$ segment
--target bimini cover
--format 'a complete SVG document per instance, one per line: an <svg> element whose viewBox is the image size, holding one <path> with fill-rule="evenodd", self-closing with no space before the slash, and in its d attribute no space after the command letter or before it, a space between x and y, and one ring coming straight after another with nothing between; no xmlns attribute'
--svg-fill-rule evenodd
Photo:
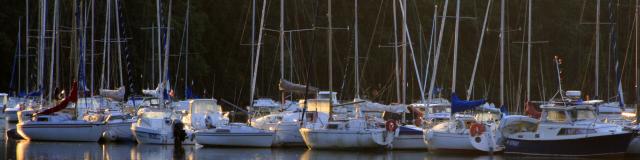
<svg viewBox="0 0 640 160"><path fill-rule="evenodd" d="M486 101L485 99L475 100L473 100L469 101L460 99L455 93L452 93L451 96L451 102L452 106L451 111L452 113L461 112L467 110L472 109L475 107L485 103Z"/></svg>
<svg viewBox="0 0 640 160"><path fill-rule="evenodd" d="M360 104L361 111L369 111L376 112L374 111L382 112L387 111L385 112L402 113L407 113L409 112L406 105L396 104L387 105L373 102L367 101L366 101Z"/></svg>
<svg viewBox="0 0 640 160"><path fill-rule="evenodd" d="M293 93L304 94L306 90L307 92L307 94L314 94L318 92L318 89L315 87L309 86L307 91L307 86L305 85L300 84L296 84L292 82L288 81L284 79L280 79L279 86L279 90Z"/></svg>
<svg viewBox="0 0 640 160"><path fill-rule="evenodd" d="M63 100L58 104L55 106L45 110L38 113L36 114L40 114L45 115L54 113L63 109L71 102L72 102L76 103L78 99L77 82L74 81L72 87L72 89L70 95Z"/></svg>

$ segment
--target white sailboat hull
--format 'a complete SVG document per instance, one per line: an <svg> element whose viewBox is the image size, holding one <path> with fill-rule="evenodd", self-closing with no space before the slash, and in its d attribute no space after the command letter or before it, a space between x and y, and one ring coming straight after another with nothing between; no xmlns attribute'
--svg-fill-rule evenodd
<svg viewBox="0 0 640 160"><path fill-rule="evenodd" d="M41 141L98 141L105 130L105 125L100 123L89 123L78 121L74 121L70 122L50 123L29 123L21 124L23 123L17 125L18 133L23 137L30 140Z"/></svg>
<svg viewBox="0 0 640 160"><path fill-rule="evenodd" d="M116 122L114 123L110 122L107 124L107 128L103 137L107 137L107 136L115 138L112 140L121 141L136 141L136 140L131 129L132 121L123 121L121 122Z"/></svg>
<svg viewBox="0 0 640 160"><path fill-rule="evenodd" d="M336 130L318 129L314 130L307 128L301 128L300 132L308 148L315 149L338 149L361 148L384 148L389 144L384 142L391 142L393 139L393 133L389 133L384 136L384 131L380 130L357 130L353 131L349 130ZM377 136L381 137L377 141L373 138Z"/></svg>
<svg viewBox="0 0 640 160"><path fill-rule="evenodd" d="M470 142L468 133L459 133L443 132L427 131L424 138L429 150L467 150L471 151L471 150L475 151L476 150Z"/></svg>
<svg viewBox="0 0 640 160"><path fill-rule="evenodd" d="M400 136L394 138L392 145L393 149L427 149L427 145L424 143L423 138L424 140L423 135L398 135Z"/></svg>
<svg viewBox="0 0 640 160"><path fill-rule="evenodd" d="M206 146L220 146L243 147L271 147L274 139L275 134L271 132L256 132L258 133L250 132L245 133L239 132L234 133L232 132L221 133L219 132L215 132L215 130L205 130L203 131L197 131L195 134L195 139L197 143Z"/></svg>
<svg viewBox="0 0 640 160"><path fill-rule="evenodd" d="M140 144L174 144L174 138L173 134L168 131L163 131L156 129L151 129L143 127L132 126L131 129L130 129L134 136L136 141ZM187 138L181 143L184 144L195 144L191 135L189 131L185 131L187 132Z"/></svg>
<svg viewBox="0 0 640 160"><path fill-rule="evenodd" d="M298 145L300 146L304 146L304 141L301 135L299 130L300 128L298 124L294 123L282 123L276 126L275 139L273 140L273 144L277 146L294 146Z"/></svg>

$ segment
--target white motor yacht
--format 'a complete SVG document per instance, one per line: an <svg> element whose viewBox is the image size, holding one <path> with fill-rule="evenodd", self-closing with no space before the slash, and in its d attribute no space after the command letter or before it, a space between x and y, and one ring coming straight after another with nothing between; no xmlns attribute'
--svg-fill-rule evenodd
<svg viewBox="0 0 640 160"><path fill-rule="evenodd" d="M507 117L503 120L505 123L501 125L502 135L505 139L504 144L506 146L505 153L527 154L536 155L586 156L595 155L618 154L625 152L635 134L621 126L613 124L604 123L598 120L595 111L595 107L591 104L579 104L567 102L560 103L551 103L541 105L542 112L540 120L531 119L519 117Z"/></svg>

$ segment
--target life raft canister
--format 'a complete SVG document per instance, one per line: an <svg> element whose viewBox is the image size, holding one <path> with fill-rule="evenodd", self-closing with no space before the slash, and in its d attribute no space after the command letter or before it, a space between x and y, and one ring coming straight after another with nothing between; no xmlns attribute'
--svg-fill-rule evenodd
<svg viewBox="0 0 640 160"><path fill-rule="evenodd" d="M485 128L483 124L477 123L473 123L470 127L470 135L474 137L477 136L481 135L484 131L485 133Z"/></svg>
<svg viewBox="0 0 640 160"><path fill-rule="evenodd" d="M397 125L396 121L394 120L388 120L385 124L385 129L386 127L387 131L392 132L396 130L398 126Z"/></svg>

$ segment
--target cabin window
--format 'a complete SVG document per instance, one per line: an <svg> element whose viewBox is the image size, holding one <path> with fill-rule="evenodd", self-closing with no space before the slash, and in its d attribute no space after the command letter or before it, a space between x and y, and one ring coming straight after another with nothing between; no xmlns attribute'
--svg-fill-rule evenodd
<svg viewBox="0 0 640 160"><path fill-rule="evenodd" d="M327 127L327 129L338 129L338 124L328 124Z"/></svg>
<svg viewBox="0 0 640 160"><path fill-rule="evenodd" d="M596 118L595 113L591 110L574 110L570 111L571 114L571 118L575 121L585 120L594 119Z"/></svg>
<svg viewBox="0 0 640 160"><path fill-rule="evenodd" d="M315 115L317 114L313 113L308 113L310 112L306 113L306 116L305 116L307 120L307 122L315 122L316 117Z"/></svg>
<svg viewBox="0 0 640 160"><path fill-rule="evenodd" d="M546 120L551 122L555 122L559 123L566 122L566 116L564 111L548 111L547 113Z"/></svg>
<svg viewBox="0 0 640 160"><path fill-rule="evenodd" d="M37 121L46 122L48 121L48 118L46 117L39 117L38 116Z"/></svg>
<svg viewBox="0 0 640 160"><path fill-rule="evenodd" d="M587 134L591 134L596 133L595 129L590 129L572 128L563 128L559 131L558 135L574 135Z"/></svg>

